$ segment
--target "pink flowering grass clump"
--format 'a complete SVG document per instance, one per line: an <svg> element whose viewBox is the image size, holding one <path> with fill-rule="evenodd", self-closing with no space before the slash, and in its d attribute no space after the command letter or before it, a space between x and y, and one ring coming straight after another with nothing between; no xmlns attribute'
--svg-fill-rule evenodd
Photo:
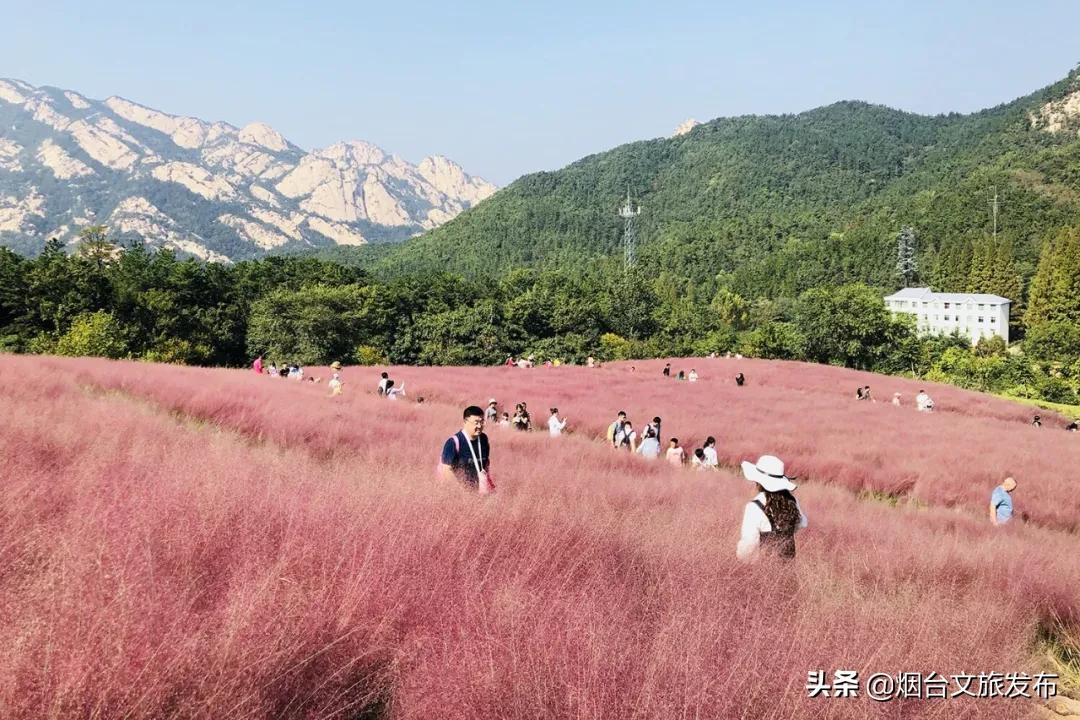
<svg viewBox="0 0 1080 720"><path fill-rule="evenodd" d="M102 361L0 357L2 503L0 514L0 717L609 718L855 718L1028 717L1033 703L1021 699L871 700L807 698L808 670L923 673L1038 672L1046 661L1039 642L1048 632L1068 643L1080 622L1080 566L1073 534L1049 523L995 529L961 502L916 507L865 501L847 483L811 476L796 493L810 519L793 566L734 560L741 509L753 488L733 472L698 473L615 453L594 438L622 402L637 420L662 414L667 436L690 426L694 407L718 424L731 401L692 389L669 409L653 412L655 378L615 368L609 380L580 369L400 369L412 397L392 402L374 397L370 369L346 368L344 395L330 397L325 385L266 378L253 373ZM485 499L434 479L441 442L459 426L463 401L482 403L491 395L527 399L537 422L556 404L580 432L559 439L489 427L498 493ZM766 420L741 410L747 444ZM872 446L883 427L869 422L858 439ZM1001 412L987 422L1026 427ZM979 460L960 446L957 467ZM817 396L808 394L804 413L816 412Z"/></svg>

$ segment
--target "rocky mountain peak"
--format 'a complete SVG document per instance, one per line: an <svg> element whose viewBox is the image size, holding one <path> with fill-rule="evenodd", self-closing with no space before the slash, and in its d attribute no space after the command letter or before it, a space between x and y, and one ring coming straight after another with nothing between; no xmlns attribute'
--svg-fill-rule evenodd
<svg viewBox="0 0 1080 720"><path fill-rule="evenodd" d="M238 138L240 142L259 146L275 152L283 152L289 149L289 143L283 136L267 124L260 122L254 122L245 126L239 131Z"/></svg>
<svg viewBox="0 0 1080 720"><path fill-rule="evenodd" d="M273 249L400 240L441 224L493 193L495 187L436 154L414 165L370 143L354 139L306 153L265 122L252 122L242 127L166 113L116 95L99 102L67 89L37 88L16 79L0 79L0 113L13 119L0 128L0 244L33 253L51 236L73 243L81 226L103 217L118 239L135 239L213 261L255 257Z"/></svg>

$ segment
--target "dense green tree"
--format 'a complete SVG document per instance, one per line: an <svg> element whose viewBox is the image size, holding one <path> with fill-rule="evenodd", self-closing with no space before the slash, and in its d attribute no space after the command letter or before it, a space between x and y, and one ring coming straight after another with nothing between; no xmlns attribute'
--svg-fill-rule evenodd
<svg viewBox="0 0 1080 720"><path fill-rule="evenodd" d="M342 359L351 360L359 344L385 347L391 319L389 299L375 286L346 285L337 287L314 285L295 290L283 289L273 291L253 304L248 328L247 343L249 355L264 354L272 360L305 364L323 364Z"/></svg>
<svg viewBox="0 0 1080 720"><path fill-rule="evenodd" d="M1037 270L1030 287L1028 306L1024 319L1025 325L1030 328L1043 323L1080 323L1080 225L1061 229L1044 244Z"/></svg>
<svg viewBox="0 0 1080 720"><path fill-rule="evenodd" d="M914 331L900 318L894 318L884 305L880 293L863 285L849 285L834 289L817 289L808 291L800 297L795 317L795 326L806 341L806 357L815 361L863 369L875 369L888 357L899 340Z"/></svg>
<svg viewBox="0 0 1080 720"><path fill-rule="evenodd" d="M75 318L68 329L57 341L53 349L56 354L72 356L96 356L116 359L126 357L128 352L124 329L112 315L105 311L82 313Z"/></svg>

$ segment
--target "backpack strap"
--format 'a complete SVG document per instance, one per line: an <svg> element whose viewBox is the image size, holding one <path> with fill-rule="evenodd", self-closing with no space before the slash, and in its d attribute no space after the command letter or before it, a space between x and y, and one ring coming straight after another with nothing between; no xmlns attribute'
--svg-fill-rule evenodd
<svg viewBox="0 0 1080 720"><path fill-rule="evenodd" d="M768 518L765 508L764 504L760 501L755 498L752 502L753 504L757 505L762 512Z"/></svg>
<svg viewBox="0 0 1080 720"><path fill-rule="evenodd" d="M455 433L452 437L455 447L455 452L460 453L460 443L458 437L458 433Z"/></svg>

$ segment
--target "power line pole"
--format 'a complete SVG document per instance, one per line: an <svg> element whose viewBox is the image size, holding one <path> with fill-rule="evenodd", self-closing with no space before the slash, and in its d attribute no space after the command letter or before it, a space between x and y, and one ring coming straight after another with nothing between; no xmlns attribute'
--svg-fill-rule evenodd
<svg viewBox="0 0 1080 720"><path fill-rule="evenodd" d="M636 263L636 247L637 239L636 218L640 213L640 206L633 205L628 186L626 200L619 210L619 216L624 219L624 234L623 239L624 261L624 270L629 271Z"/></svg>

